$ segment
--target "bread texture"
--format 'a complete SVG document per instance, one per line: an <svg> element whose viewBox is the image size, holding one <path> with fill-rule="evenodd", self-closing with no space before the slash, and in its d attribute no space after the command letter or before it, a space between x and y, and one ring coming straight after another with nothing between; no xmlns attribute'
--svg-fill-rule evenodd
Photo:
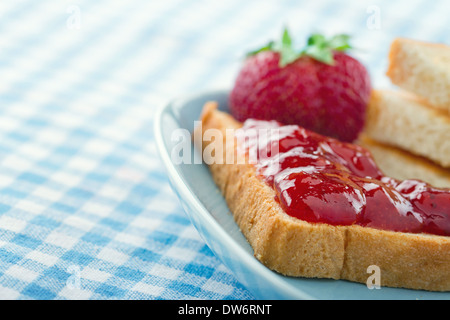
<svg viewBox="0 0 450 320"><path fill-rule="evenodd" d="M389 54L389 60L387 76L391 79L392 83L407 91L413 92L418 95L426 99L430 104L447 112L450 113L450 46L442 44L429 43L410 39L398 38L392 42Z"/></svg>
<svg viewBox="0 0 450 320"><path fill-rule="evenodd" d="M254 166L250 164L237 164L242 162L224 163L213 163L209 166L213 179L222 193L236 222L252 247L256 258L271 269L285 275L298 277L344 279L366 284L371 273L369 267L374 266L379 267L381 284L385 286L440 291L450 291L450 237L394 232L356 226L336 226L320 223L309 223L287 215L275 199L275 191L258 177ZM225 129L238 129L242 125L228 114L217 110L217 105L212 102L206 104L201 116L202 126L195 129L204 131L210 129L220 130L225 138ZM223 160L230 153L236 154L237 145L236 140L223 149ZM202 141L201 148L211 147L210 144L224 143L224 141Z"/></svg>
<svg viewBox="0 0 450 320"><path fill-rule="evenodd" d="M388 176L401 180L413 179L420 180L439 188L450 188L450 169L446 169L432 162L424 157L419 157L401 149L377 142L363 135L362 134L356 143L362 146L371 152L375 161L381 170Z"/></svg>
<svg viewBox="0 0 450 320"><path fill-rule="evenodd" d="M405 91L383 90L373 90L371 98L368 105L366 123L364 130L364 134L371 139L384 144L397 147L411 153L428 159L445 168L450 168L450 116L445 112L439 109L433 107L415 95Z"/></svg>

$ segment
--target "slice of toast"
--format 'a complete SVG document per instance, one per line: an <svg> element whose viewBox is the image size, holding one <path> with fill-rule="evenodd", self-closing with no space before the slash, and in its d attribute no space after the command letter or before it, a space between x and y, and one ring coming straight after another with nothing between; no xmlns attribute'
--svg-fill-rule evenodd
<svg viewBox="0 0 450 320"><path fill-rule="evenodd" d="M258 177L254 166L237 161L221 164L218 160L209 166L213 178L223 195L237 223L253 249L256 258L268 267L284 275L306 277L340 279L366 283L370 276L370 268L376 266L381 271L380 278L382 286L400 287L438 291L450 291L450 238L445 236L405 233L381 230L354 225L348 226L335 226L322 223L310 223L287 215L275 199L275 191ZM227 129L238 129L242 125L225 112L216 111L216 103L207 103L204 108L201 118L202 126L195 129L205 131L211 129L219 130L225 138ZM223 150L223 160L232 151L234 156L238 147L236 140L225 148L219 147L215 150ZM201 149L210 148L210 144L224 143L224 141L202 141Z"/></svg>
<svg viewBox="0 0 450 320"><path fill-rule="evenodd" d="M391 79L392 83L408 91L413 92L427 100L430 104L447 112L450 113L450 47L443 44L428 43L410 39L398 38L392 42L389 54L389 63L387 72L387 76Z"/></svg>
<svg viewBox="0 0 450 320"><path fill-rule="evenodd" d="M394 146L430 160L445 168L450 168L450 116L443 111L432 107L416 96L408 92L403 91L383 90L373 90L371 98L368 105L366 123L364 130L364 134L368 137L376 141L387 145Z"/></svg>

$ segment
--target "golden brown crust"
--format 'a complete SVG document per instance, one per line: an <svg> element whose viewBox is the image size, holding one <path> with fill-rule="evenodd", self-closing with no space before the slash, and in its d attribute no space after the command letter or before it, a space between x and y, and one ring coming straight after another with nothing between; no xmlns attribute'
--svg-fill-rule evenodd
<svg viewBox="0 0 450 320"><path fill-rule="evenodd" d="M347 259L341 275L345 279L363 282L367 280L367 273L361 272L363 268L374 264L381 269L381 285L440 291L450 291L450 239L447 237L386 231L356 226L348 227L346 255Z"/></svg>
<svg viewBox="0 0 450 320"><path fill-rule="evenodd" d="M276 193L257 176L254 167L249 164L235 164L210 164L210 170L214 180L222 192L237 223L254 250L255 257L270 268L285 275L307 277L341 279L365 283L370 275L368 271L368 266L375 265L381 268L381 285L385 286L442 291L450 291L450 239L447 237L410 234L378 230L356 226L335 226L324 224L313 224L288 216L274 199ZM202 116L202 131L213 128L221 130L238 128L242 125L226 113L217 111L213 102L205 106ZM214 142L202 141L202 149ZM231 150L224 150L223 157Z"/></svg>

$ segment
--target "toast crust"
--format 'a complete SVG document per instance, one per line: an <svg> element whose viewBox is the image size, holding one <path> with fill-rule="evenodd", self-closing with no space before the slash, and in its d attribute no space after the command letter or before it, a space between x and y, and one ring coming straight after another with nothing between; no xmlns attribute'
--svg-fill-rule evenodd
<svg viewBox="0 0 450 320"><path fill-rule="evenodd" d="M285 275L315 278L343 279L357 282L366 283L369 277L368 268L374 265L380 268L381 286L399 287L438 291L450 291L450 237L404 233L380 230L357 226L336 226L320 223L310 223L288 216L275 200L275 192L257 176L255 169L251 164L220 164L214 163L209 166L213 178L224 197L238 225L252 247L256 258L271 269ZM203 125L195 130L218 129L224 133L226 129L237 129L242 125L227 114L216 110L217 106L214 102L205 105L201 118ZM223 148L223 156L232 151L236 148L236 144L229 144L229 148ZM202 149L216 141L202 141Z"/></svg>

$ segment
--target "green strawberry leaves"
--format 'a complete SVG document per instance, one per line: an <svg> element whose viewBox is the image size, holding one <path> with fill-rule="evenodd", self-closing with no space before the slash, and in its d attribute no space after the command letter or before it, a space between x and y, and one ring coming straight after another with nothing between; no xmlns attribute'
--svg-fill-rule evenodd
<svg viewBox="0 0 450 320"><path fill-rule="evenodd" d="M294 50L291 37L287 29L285 29L283 33L281 44L282 45L276 45L275 43L275 51L278 47L279 50L278 50L281 54L280 61L280 65L283 67L288 64L298 59L299 58L299 54Z"/></svg>
<svg viewBox="0 0 450 320"><path fill-rule="evenodd" d="M308 38L306 46L301 50L297 52L294 48L292 39L287 28L285 28L280 42L271 41L265 46L257 50L250 52L247 56L254 55L264 51L274 51L280 53L280 67L283 67L295 61L302 56L309 56L320 62L331 65L334 65L333 52L336 51L345 51L352 48L349 42L350 36L343 34L336 35L328 39L320 34L313 34Z"/></svg>
<svg viewBox="0 0 450 320"><path fill-rule="evenodd" d="M268 44L261 48L256 50L251 51L247 53L247 57L250 56L255 55L261 52L266 51L273 51L274 49L275 42L274 41L270 41Z"/></svg>

